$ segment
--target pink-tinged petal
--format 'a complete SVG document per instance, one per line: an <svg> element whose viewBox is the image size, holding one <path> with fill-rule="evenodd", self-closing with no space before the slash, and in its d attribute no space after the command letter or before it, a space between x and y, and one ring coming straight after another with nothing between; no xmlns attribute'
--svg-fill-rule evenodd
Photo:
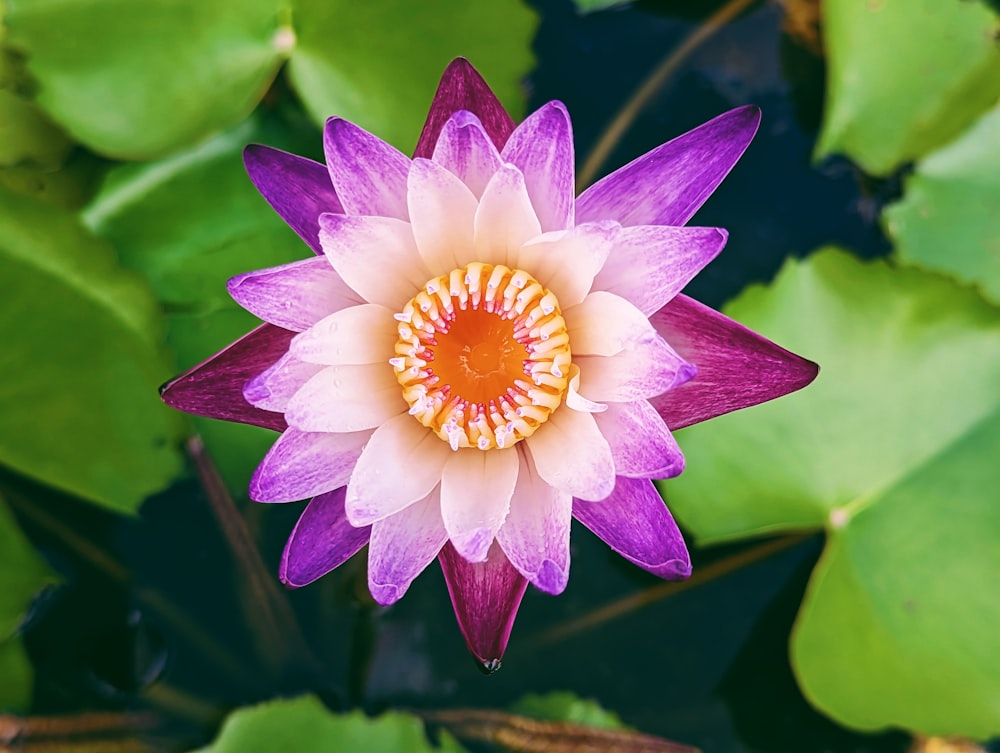
<svg viewBox="0 0 1000 753"><path fill-rule="evenodd" d="M574 363L579 366L581 376L580 391L590 399L599 402L629 402L653 397L686 383L697 373L696 367L685 361L658 335L654 332L647 337L634 343L628 348L613 356L580 356L574 358Z"/></svg>
<svg viewBox="0 0 1000 753"><path fill-rule="evenodd" d="M610 221L581 225L564 232L553 232L539 236L518 250L514 265L529 272L545 287L553 292L564 310L582 302L592 288L595 277L605 263L614 241L621 228L616 222Z"/></svg>
<svg viewBox="0 0 1000 753"><path fill-rule="evenodd" d="M460 629L470 651L477 659L485 671L492 672L499 669L520 603L528 582L510 563L498 544L494 543L485 562L470 563L449 543L444 546L438 557Z"/></svg>
<svg viewBox="0 0 1000 753"><path fill-rule="evenodd" d="M570 376L565 399L566 406L572 410L590 413L598 413L606 411L609 405L591 401L579 393L580 377L580 371L578 365L572 364L569 371Z"/></svg>
<svg viewBox="0 0 1000 753"><path fill-rule="evenodd" d="M679 295L651 318L656 329L671 342L681 356L697 367L697 376L686 384L651 401L670 428L674 430L727 413L771 400L805 387L815 378L819 370L818 365L788 351L720 313L684 295Z"/></svg>
<svg viewBox="0 0 1000 753"><path fill-rule="evenodd" d="M320 238L325 254L344 281L366 301L398 310L424 285L431 276L416 247L409 223L387 217L355 217L340 215L323 215L320 219Z"/></svg>
<svg viewBox="0 0 1000 753"><path fill-rule="evenodd" d="M545 425L525 440L538 473L545 482L563 492L588 500L599 500L605 498L614 488L614 463L608 443L601 434L592 414L571 410L557 409L549 417Z"/></svg>
<svg viewBox="0 0 1000 753"><path fill-rule="evenodd" d="M745 106L730 111L656 148L595 183L580 195L576 205L577 223L601 219L614 219L627 226L642 225L684 225L718 186L742 155L755 134L760 121L760 109L754 106Z"/></svg>
<svg viewBox="0 0 1000 753"><path fill-rule="evenodd" d="M337 192L345 213L349 215L367 215L389 217L404 220L408 219L406 201L406 180L410 159L376 136L345 120L335 117L329 119L324 130L324 151L331 181Z"/></svg>
<svg viewBox="0 0 1000 753"><path fill-rule="evenodd" d="M247 381L269 367L284 355L294 333L265 323L210 358L163 385L160 390L161 397L165 403L181 411L207 417L255 425L280 431L285 430L286 424L283 415L255 407L244 396L243 388Z"/></svg>
<svg viewBox="0 0 1000 753"><path fill-rule="evenodd" d="M491 177L500 167L502 163L499 153L477 117L471 112L459 110L445 123L433 152L433 161L447 169L459 178L470 190L478 200L482 195Z"/></svg>
<svg viewBox="0 0 1000 753"><path fill-rule="evenodd" d="M682 536L667 508L650 480L619 477L613 493L606 499L597 503L574 500L573 515L615 551L634 564L664 579L673 580L688 578L691 573L690 558Z"/></svg>
<svg viewBox="0 0 1000 753"><path fill-rule="evenodd" d="M282 582L293 588L305 586L330 572L348 560L368 543L371 527L354 527L346 519L344 505L345 489L343 488L313 498L299 519L286 544L280 565L279 576Z"/></svg>
<svg viewBox="0 0 1000 753"><path fill-rule="evenodd" d="M405 412L385 422L373 434L357 463L348 486L346 506L348 518L355 526L367 525L396 513L428 495L439 483L443 469L452 452L447 444Z"/></svg>
<svg viewBox="0 0 1000 753"><path fill-rule="evenodd" d="M448 537L442 518L439 492L437 488L426 497L412 504L399 512L373 524L368 556L368 579L369 589L376 602L382 605L392 604L403 596L411 583L437 556Z"/></svg>
<svg viewBox="0 0 1000 753"><path fill-rule="evenodd" d="M364 304L342 309L320 320L313 326L295 337L290 344L290 354L306 362L334 366L386 363L392 355L397 337L397 323L393 316L393 311L377 304Z"/></svg>
<svg viewBox="0 0 1000 753"><path fill-rule="evenodd" d="M508 516L497 536L497 540L513 566L536 587L549 594L559 594L565 589L569 575L572 496L549 485L539 476L529 453L518 450L521 457L521 465Z"/></svg>
<svg viewBox="0 0 1000 753"><path fill-rule="evenodd" d="M507 514L518 476L519 454L515 449L483 451L476 449L464 449L453 452L444 467L441 482L441 513L450 541L460 555L471 562L481 562L485 560L491 545Z"/></svg>
<svg viewBox="0 0 1000 753"><path fill-rule="evenodd" d="M465 58L457 58L450 63L443 73L414 153L415 157L431 157L442 129L456 111L466 110L476 115L486 132L498 149L503 147L514 128L514 122L479 73Z"/></svg>
<svg viewBox="0 0 1000 753"><path fill-rule="evenodd" d="M244 273L228 280L229 293L238 304L251 313L269 323L296 332L304 331L324 317L343 308L363 302L359 295L344 282L325 257L319 256L276 267Z"/></svg>
<svg viewBox="0 0 1000 753"><path fill-rule="evenodd" d="M569 229L574 226L575 188L574 148L571 122L565 107L561 102L552 101L546 104L533 113L514 130L501 153L502 159L516 166L524 176L528 192L542 228L544 232Z"/></svg>
<svg viewBox="0 0 1000 753"><path fill-rule="evenodd" d="M392 367L386 363L366 364L324 367L295 393L288 402L284 417L289 425L306 432L351 432L374 428L407 410L407 404L402 395Z"/></svg>
<svg viewBox="0 0 1000 753"><path fill-rule="evenodd" d="M610 446L617 475L635 478L672 478L684 470L684 456L672 434L651 404L644 399L629 403L609 403L607 411L595 416L598 427Z"/></svg>
<svg viewBox="0 0 1000 753"><path fill-rule="evenodd" d="M318 254L322 253L318 235L319 231L318 219L321 214L328 212L338 213L345 211L332 185L327 167L320 163L270 147L254 144L246 147L243 156L245 167L250 178L260 193L283 220Z"/></svg>
<svg viewBox="0 0 1000 753"><path fill-rule="evenodd" d="M517 252L524 243L540 234L541 228L528 195L523 175L512 165L503 165L492 177L483 194L475 216L475 248L470 250L469 259L491 264L504 264L511 267L516 266Z"/></svg>
<svg viewBox="0 0 1000 753"><path fill-rule="evenodd" d="M589 355L612 356L650 337L655 331L645 315L627 300L609 292L595 291L578 305L562 310L574 356Z"/></svg>
<svg viewBox="0 0 1000 753"><path fill-rule="evenodd" d="M474 243L474 220L478 204L475 196L461 180L448 170L432 161L418 158L412 163L409 175L407 199L410 213L412 234L419 253L432 276L444 275L467 262L456 260L468 258Z"/></svg>
<svg viewBox="0 0 1000 753"><path fill-rule="evenodd" d="M349 433L307 433L290 427L278 438L252 476L249 488L250 499L260 502L289 502L308 498L346 486L356 462L372 432L368 431Z"/></svg>
<svg viewBox="0 0 1000 753"><path fill-rule="evenodd" d="M299 389L321 370L321 366L304 362L286 352L278 361L246 383L243 389L243 395L246 401L260 409L284 413L291 399Z"/></svg>
<svg viewBox="0 0 1000 753"><path fill-rule="evenodd" d="M695 227L638 226L624 228L615 241L606 262L594 280L594 289L608 291L629 300L647 317L661 308L684 288L690 280L722 250L728 238L728 233L724 229Z"/></svg>

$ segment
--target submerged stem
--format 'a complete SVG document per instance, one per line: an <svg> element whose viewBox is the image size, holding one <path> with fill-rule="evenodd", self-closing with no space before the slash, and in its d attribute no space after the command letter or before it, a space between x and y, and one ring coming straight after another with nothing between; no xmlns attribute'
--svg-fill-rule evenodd
<svg viewBox="0 0 1000 753"><path fill-rule="evenodd" d="M771 540L719 560L696 570L690 578L684 581L665 582L606 604L588 612L579 617L556 626L536 636L531 642L532 648L538 649L561 641L575 634L585 631L661 600L724 576L743 567L786 550L806 540L811 534L787 536Z"/></svg>
<svg viewBox="0 0 1000 753"><path fill-rule="evenodd" d="M674 49L669 52L635 91L602 133L594 147L590 151L577 174L577 192L579 193L593 181L600 169L639 114L668 79L693 52L716 32L756 0L730 0L695 29Z"/></svg>
<svg viewBox="0 0 1000 753"><path fill-rule="evenodd" d="M188 441L187 450L194 462L213 513L236 561L243 579L240 590L240 600L260 657L271 663L274 670L292 670L297 673L314 672L319 663L310 650L293 611L285 595L278 586L262 559L245 520L240 513L199 437L193 437Z"/></svg>

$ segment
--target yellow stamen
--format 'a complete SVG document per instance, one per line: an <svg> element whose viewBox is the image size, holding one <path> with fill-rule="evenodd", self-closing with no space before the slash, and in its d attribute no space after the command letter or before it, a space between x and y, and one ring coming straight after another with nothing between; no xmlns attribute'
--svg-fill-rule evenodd
<svg viewBox="0 0 1000 753"><path fill-rule="evenodd" d="M509 447L533 433L560 404L568 384L571 357L568 334L556 298L525 271L475 262L433 279L394 316L399 321L395 357L390 360L412 414L453 448L476 447L482 450Z"/></svg>

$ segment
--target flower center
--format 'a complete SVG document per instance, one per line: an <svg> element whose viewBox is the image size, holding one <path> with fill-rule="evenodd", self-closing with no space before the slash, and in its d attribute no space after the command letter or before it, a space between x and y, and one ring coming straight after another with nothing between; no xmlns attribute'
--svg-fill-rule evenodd
<svg viewBox="0 0 1000 753"><path fill-rule="evenodd" d="M391 360L411 414L454 448L476 447L482 450L509 447L533 433L560 404L567 387L571 357L568 333L555 296L526 272L475 262L433 279L394 316L399 323L395 355Z"/></svg>

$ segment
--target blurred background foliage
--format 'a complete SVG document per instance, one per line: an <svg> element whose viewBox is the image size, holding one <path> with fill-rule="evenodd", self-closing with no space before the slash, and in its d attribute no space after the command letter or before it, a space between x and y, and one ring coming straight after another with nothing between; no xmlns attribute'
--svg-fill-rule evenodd
<svg viewBox="0 0 1000 753"><path fill-rule="evenodd" d="M1000 198L1000 24L995 6L976 0L493 1L185 0L1 0L0 20L0 688L0 750L494 750L685 750L634 728L709 750L957 751L1000 735ZM485 681L466 663L440 578L426 574L399 606L381 611L364 594L363 563L355 562L302 593L278 590L274 565L298 509L247 505L246 480L274 437L265 430L178 415L158 402L157 386L252 328L256 322L225 295L228 276L305 257L307 249L259 197L242 170L241 150L253 141L321 159L320 127L329 114L346 117L410 152L443 67L458 54L471 59L516 118L550 98L563 99L574 117L578 159L594 178L727 108L754 101L765 109L759 139L694 223L729 227L730 247L687 291L823 366L816 384L798 394L681 431L688 469L660 490L696 548L693 581L664 585L609 556L584 531L574 531L574 578L560 600L529 593L501 675ZM601 142L613 117L630 112L620 136ZM595 696L618 711L623 721L580 696Z"/></svg>

